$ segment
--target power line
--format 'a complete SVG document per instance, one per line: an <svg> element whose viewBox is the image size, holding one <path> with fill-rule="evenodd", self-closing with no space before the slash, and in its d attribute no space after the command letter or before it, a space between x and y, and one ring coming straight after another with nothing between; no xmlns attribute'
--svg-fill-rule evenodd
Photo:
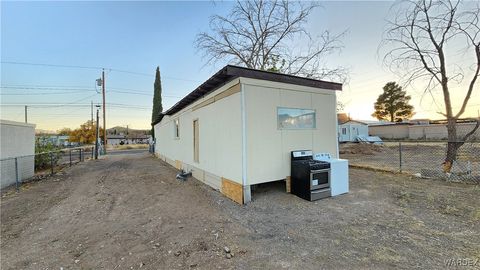
<svg viewBox="0 0 480 270"><path fill-rule="evenodd" d="M70 105L83 107L81 106L86 106L90 107L92 105L89 103L78 103L78 102L96 95L95 93L94 95L69 103L49 103L45 102L31 103L4 103L0 104L0 105L5 106L26 106L24 105L31 106L49 106L47 107L63 106ZM122 107L141 108L151 108L150 106L136 105L127 104L119 103L106 103L107 105L114 106Z"/></svg>
<svg viewBox="0 0 480 270"><path fill-rule="evenodd" d="M25 90L54 90L73 91L95 91L95 89L91 88L85 88L77 87L79 88L65 87L40 87L34 86L30 87L26 86L0 86L0 88L6 89Z"/></svg>
<svg viewBox="0 0 480 270"><path fill-rule="evenodd" d="M88 66L68 65L51 64L39 63L24 62L8 61L1 61L2 64L7 64L22 65L41 66L55 67L64 68L71 68L90 69L94 70L103 69L100 67Z"/></svg>
<svg viewBox="0 0 480 270"><path fill-rule="evenodd" d="M67 92L53 92L55 93L50 92L46 92L26 93L0 93L0 95L35 95L60 95L69 94L80 93L84 93L84 91L71 91Z"/></svg>
<svg viewBox="0 0 480 270"><path fill-rule="evenodd" d="M81 69L100 70L105 69L111 71L135 75L151 77L155 77L154 75L147 73L138 72L119 69L107 67L89 66L71 65L56 64L36 63L28 62L6 61L1 61L0 63L4 64L21 65L40 66L60 68L76 68ZM168 76L162 76L162 78L174 80L187 81L192 82L196 82L198 83L200 81L194 80L181 78Z"/></svg>
<svg viewBox="0 0 480 270"><path fill-rule="evenodd" d="M6 89L27 90L35 90L56 91L98 91L92 88L73 86L37 86L31 85L29 86L0 86L0 88ZM125 88L109 87L106 92L122 93L127 94L133 94L149 96L153 96L153 93L149 93L149 92L136 89ZM162 97L175 98L182 98L182 96L171 95L167 94L162 94ZM131 90L129 91L123 91L125 90ZM7 95L12 95L10 94L4 94ZM47 94L49 93L44 93Z"/></svg>

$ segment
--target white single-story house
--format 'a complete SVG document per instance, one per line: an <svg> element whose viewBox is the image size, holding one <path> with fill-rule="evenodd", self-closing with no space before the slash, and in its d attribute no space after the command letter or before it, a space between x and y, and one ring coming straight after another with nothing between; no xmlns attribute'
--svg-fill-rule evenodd
<svg viewBox="0 0 480 270"><path fill-rule="evenodd" d="M144 144L149 144L151 140L151 135L135 135L133 136L129 135L125 135L119 134L121 135L107 135L107 141L109 145L117 145Z"/></svg>
<svg viewBox="0 0 480 270"><path fill-rule="evenodd" d="M6 120L0 120L0 189L16 183L17 177L19 182L34 176L34 164L35 142L35 124L10 121Z"/></svg>
<svg viewBox="0 0 480 270"><path fill-rule="evenodd" d="M294 76L227 65L189 94L159 116L153 124L155 129L156 141L155 153L158 157L179 169L192 172L195 178L219 190L228 197L241 204L251 201L251 186L258 184L285 179L290 176L290 155L293 150L312 150L316 153L321 152L330 153L333 159L338 157L336 102L336 90L342 90L342 84Z"/></svg>
<svg viewBox="0 0 480 270"><path fill-rule="evenodd" d="M359 136L366 137L368 137L368 124L364 123L360 121L352 120L348 120L348 121L341 123L339 123L338 130L338 136L339 142L352 142L356 141Z"/></svg>
<svg viewBox="0 0 480 270"><path fill-rule="evenodd" d="M111 135L107 135L107 141L109 145L117 145L126 144L126 137L125 135L121 135L117 134L118 135L113 134Z"/></svg>
<svg viewBox="0 0 480 270"><path fill-rule="evenodd" d="M67 147L72 145L73 144L69 142L69 136L67 135L38 135L40 136L36 136L40 144L46 145L47 144L52 144L56 146L63 147Z"/></svg>

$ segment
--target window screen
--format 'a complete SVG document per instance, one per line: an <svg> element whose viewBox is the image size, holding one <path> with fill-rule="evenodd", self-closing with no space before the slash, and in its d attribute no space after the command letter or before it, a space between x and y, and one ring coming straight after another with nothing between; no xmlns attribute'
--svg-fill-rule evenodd
<svg viewBox="0 0 480 270"><path fill-rule="evenodd" d="M312 129L316 128L316 119L315 110L309 109L287 108L282 107L278 107L277 112L277 121L279 129Z"/></svg>

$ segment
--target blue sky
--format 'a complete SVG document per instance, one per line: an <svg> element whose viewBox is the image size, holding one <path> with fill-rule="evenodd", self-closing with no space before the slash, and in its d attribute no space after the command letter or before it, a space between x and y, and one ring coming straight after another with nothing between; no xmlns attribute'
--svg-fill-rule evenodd
<svg viewBox="0 0 480 270"><path fill-rule="evenodd" d="M161 69L164 98L164 109L168 108L222 67L223 63L207 66L192 44L197 33L208 30L209 17L214 14L227 14L234 3L229 1L179 2L3 2L1 4L1 61L6 62L21 62L106 68L107 103L112 103L107 109L107 126L128 125L133 128L148 128L150 123L154 72L157 64ZM341 54L331 56L327 62L333 66L342 65L351 69L350 82L338 97L347 105L346 110L353 118L368 119L373 107L373 103L386 82L397 78L382 67L377 51L392 2L339 2L322 2L323 7L313 12L307 28L315 35L327 29L337 33L348 30L344 40L345 47ZM19 65L3 63L1 67L1 104L16 104L20 106L2 106L0 118L23 121L23 104L32 104L29 108L29 122L36 123L37 128L55 130L65 127L73 128L90 119L90 101L100 102L101 98L95 91L94 83L101 73L100 69L64 68L45 66ZM408 89L417 110L417 117L439 118L431 108L432 101L425 98L420 105L421 89ZM480 106L471 107L469 113L474 116ZM123 73L109 68L137 72L142 74ZM480 98L477 93L472 104L479 103ZM140 94L123 93L119 92L136 92Z"/></svg>

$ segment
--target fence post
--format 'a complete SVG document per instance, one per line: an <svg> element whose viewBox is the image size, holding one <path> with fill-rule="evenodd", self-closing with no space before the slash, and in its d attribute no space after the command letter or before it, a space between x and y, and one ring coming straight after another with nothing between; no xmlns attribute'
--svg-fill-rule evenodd
<svg viewBox="0 0 480 270"><path fill-rule="evenodd" d="M69 158L70 168L72 165L72 151L70 148L69 153Z"/></svg>
<svg viewBox="0 0 480 270"><path fill-rule="evenodd" d="M53 176L54 172L54 167L53 156L53 152L50 152L50 157L51 169L51 173Z"/></svg>
<svg viewBox="0 0 480 270"><path fill-rule="evenodd" d="M81 151L81 147L79 150L79 162L81 162L82 156Z"/></svg>
<svg viewBox="0 0 480 270"><path fill-rule="evenodd" d="M18 192L19 188L19 176L18 169L18 165L17 156L15 159L15 165L16 181L16 189Z"/></svg>
<svg viewBox="0 0 480 270"><path fill-rule="evenodd" d="M95 158L94 157L94 147L92 147L91 150L92 156L91 154L91 159Z"/></svg>
<svg viewBox="0 0 480 270"><path fill-rule="evenodd" d="M400 141L399 143L399 170L401 174L402 171L402 146Z"/></svg>

